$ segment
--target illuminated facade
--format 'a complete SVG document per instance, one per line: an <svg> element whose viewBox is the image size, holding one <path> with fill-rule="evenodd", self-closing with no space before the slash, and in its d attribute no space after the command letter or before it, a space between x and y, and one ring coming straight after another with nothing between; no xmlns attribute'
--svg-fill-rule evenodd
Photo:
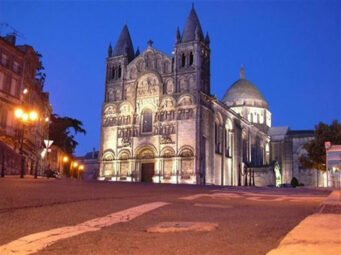
<svg viewBox="0 0 341 255"><path fill-rule="evenodd" d="M270 139L266 132L271 125L271 115L266 101L254 85L245 79L244 69L241 73L241 77L227 92L223 100L219 101L211 95L210 64L210 39L207 33L205 37L197 15L193 7L182 34L177 29L175 50L170 56L153 47L153 42L149 40L147 49L141 53L134 50L128 27L124 27L114 49L110 45L108 50L105 91L105 97L102 114L100 161L99 179L104 180L167 183L208 184L223 185L266 185L274 183L275 177L273 166L269 165L269 147ZM235 96L240 88L246 93L242 99Z"/></svg>
<svg viewBox="0 0 341 255"><path fill-rule="evenodd" d="M16 45L16 38L13 34L3 37L0 36L0 168L2 173L6 174L19 174L21 166L19 134L20 130L23 128L22 123L15 118L14 113L16 108L20 107L24 109L28 108L35 111L39 114L39 120L32 126L26 124L23 139L23 154L25 158L25 174L34 174L37 167L40 174L42 167L40 157L43 142L48 136L48 127L44 120L45 116L49 116L52 110L49 101L49 94L43 91L41 82L35 77L40 64L39 59L33 47L26 45ZM26 95L22 92L26 89Z"/></svg>

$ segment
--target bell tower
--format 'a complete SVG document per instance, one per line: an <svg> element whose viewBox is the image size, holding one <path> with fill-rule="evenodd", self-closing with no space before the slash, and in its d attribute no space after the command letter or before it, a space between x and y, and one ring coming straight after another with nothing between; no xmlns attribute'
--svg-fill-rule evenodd
<svg viewBox="0 0 341 255"><path fill-rule="evenodd" d="M209 48L210 40L207 33L205 38L199 20L193 5L181 36L179 29L177 29L176 36L175 59L175 69L177 80L177 93L192 92L202 92L206 94L210 94L210 46Z"/></svg>
<svg viewBox="0 0 341 255"><path fill-rule="evenodd" d="M109 45L108 50L107 65L106 78L105 103L119 101L123 100L124 82L123 78L126 71L127 65L135 58L134 50L130 34L127 25L124 25L118 40L113 50L111 44Z"/></svg>

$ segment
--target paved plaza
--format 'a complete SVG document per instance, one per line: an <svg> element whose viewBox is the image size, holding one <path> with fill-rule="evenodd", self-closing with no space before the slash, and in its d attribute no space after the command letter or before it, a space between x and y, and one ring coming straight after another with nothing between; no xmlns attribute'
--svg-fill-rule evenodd
<svg viewBox="0 0 341 255"><path fill-rule="evenodd" d="M296 189L290 188L277 189L273 188L247 188L210 186L168 185L163 184L83 182L79 180L57 179L38 179L7 177L0 179L0 254L224 254L235 255L250 254L257 255L266 254L277 247L285 236L306 217L320 211L322 203L330 193L330 190L301 188Z"/></svg>

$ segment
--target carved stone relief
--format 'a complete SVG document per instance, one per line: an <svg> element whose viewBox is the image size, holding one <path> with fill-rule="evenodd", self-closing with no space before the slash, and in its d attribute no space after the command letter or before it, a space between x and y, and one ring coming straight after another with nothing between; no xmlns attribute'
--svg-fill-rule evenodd
<svg viewBox="0 0 341 255"><path fill-rule="evenodd" d="M129 76L130 74L129 78L132 79L136 79L137 75L137 69L135 65L133 65L130 69Z"/></svg>
<svg viewBox="0 0 341 255"><path fill-rule="evenodd" d="M179 120L183 120L192 119L194 117L193 110L194 109L180 109L179 111L178 109L177 115L177 119Z"/></svg>
<svg viewBox="0 0 341 255"><path fill-rule="evenodd" d="M137 96L142 97L146 97L159 96L159 83L158 79L155 74L150 73L145 75L139 80L137 90Z"/></svg>
<svg viewBox="0 0 341 255"><path fill-rule="evenodd" d="M160 139L160 144L173 144L175 143L172 139L170 135L162 135Z"/></svg>
<svg viewBox="0 0 341 255"><path fill-rule="evenodd" d="M186 96L182 97L178 105L181 106L189 106L193 104L192 98L189 96Z"/></svg>
<svg viewBox="0 0 341 255"><path fill-rule="evenodd" d="M168 94L173 94L175 90L174 87L174 83L172 79L168 79L170 80L167 80L166 84L165 93Z"/></svg>
<svg viewBox="0 0 341 255"><path fill-rule="evenodd" d="M180 82L180 92L187 92L189 90L188 87L188 81L184 79L181 79Z"/></svg>

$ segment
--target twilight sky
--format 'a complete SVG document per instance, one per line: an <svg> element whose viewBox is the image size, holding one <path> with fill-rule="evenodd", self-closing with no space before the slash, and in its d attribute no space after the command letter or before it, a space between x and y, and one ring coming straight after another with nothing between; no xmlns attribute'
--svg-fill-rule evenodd
<svg viewBox="0 0 341 255"><path fill-rule="evenodd" d="M273 115L273 126L288 126L292 129L312 129L320 121L329 123L335 119L341 120L341 1L335 0L271 0L247 0L243 1L231 0L222 1L193 1L204 32L208 31L211 39L211 81L212 93L221 99L227 88L238 79L240 66L246 65L246 78L255 83L268 101ZM192 1L81 1L26 1L0 0L0 23L7 23L24 35L16 41L20 44L30 44L43 55L43 60L47 75L46 85L55 113L81 119L87 131L87 135L77 137L80 144L76 151L79 156L100 146L100 115L104 95L105 61L109 41L114 45L124 24L128 24L135 49L138 45L141 51L145 50L149 39L154 40L154 47L170 55L175 44L175 33L178 25L182 31L190 11ZM0 34L4 35L10 29L0 25Z"/></svg>

